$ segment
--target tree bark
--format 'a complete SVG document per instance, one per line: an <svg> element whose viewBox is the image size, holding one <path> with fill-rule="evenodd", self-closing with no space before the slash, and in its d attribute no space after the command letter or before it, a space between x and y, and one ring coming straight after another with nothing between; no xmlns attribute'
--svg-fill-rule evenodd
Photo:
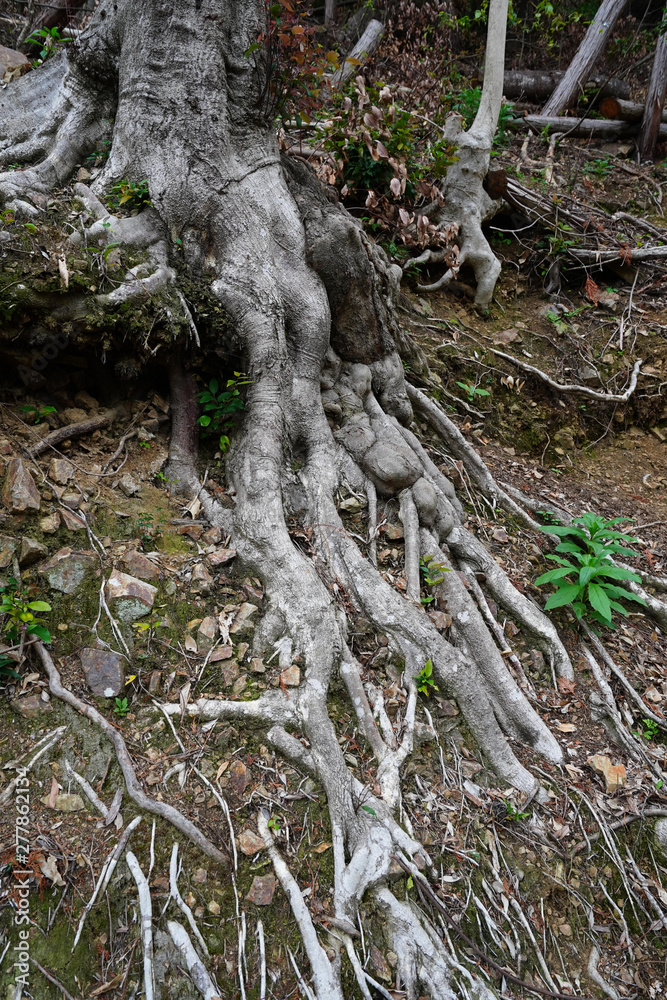
<svg viewBox="0 0 667 1000"><path fill-rule="evenodd" d="M599 111L605 118L610 119L621 120L627 122L636 123L642 121L647 107L646 104L622 99L616 96L611 96L604 99L599 106ZM667 123L667 109L662 108L660 118L661 123Z"/></svg>
<svg viewBox="0 0 667 1000"><path fill-rule="evenodd" d="M509 99L546 100L554 91L564 77L564 71L558 70L553 71L533 69L529 70L509 70L504 73L504 96ZM588 76L585 82L586 91L599 89L601 97L617 97L625 99L630 97L630 87L625 81L615 78L607 79L599 75ZM619 117L614 114L608 117Z"/></svg>
<svg viewBox="0 0 667 1000"><path fill-rule="evenodd" d="M573 138L596 138L613 140L632 136L637 134L638 126L636 122L620 121L604 119L586 119L580 120L575 117L561 117L541 115L527 115L515 122L515 127L530 127L536 130L549 129L551 133L558 132ZM659 125L659 139L667 138L667 125Z"/></svg>
<svg viewBox="0 0 667 1000"><path fill-rule="evenodd" d="M578 96L593 67L603 51L619 16L628 0L603 0L579 48L565 74L542 110L542 116L556 116L563 110L575 104Z"/></svg>
<svg viewBox="0 0 667 1000"><path fill-rule="evenodd" d="M642 162L654 160L655 147L661 132L661 124L667 92L667 11L663 23L663 32L658 39L642 123L637 144L638 160Z"/></svg>
<svg viewBox="0 0 667 1000"><path fill-rule="evenodd" d="M337 0L325 0L325 11L324 24L328 27L335 23L337 11Z"/></svg>
<svg viewBox="0 0 667 1000"><path fill-rule="evenodd" d="M348 54L340 67L333 76L332 83L337 86L359 72L359 64L365 62L377 49L384 33L384 24L373 18L368 24L359 40Z"/></svg>

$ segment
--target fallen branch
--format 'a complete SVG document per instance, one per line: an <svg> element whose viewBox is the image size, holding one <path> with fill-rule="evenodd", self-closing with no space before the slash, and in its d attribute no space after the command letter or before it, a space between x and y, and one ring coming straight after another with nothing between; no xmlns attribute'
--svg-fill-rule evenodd
<svg viewBox="0 0 667 1000"><path fill-rule="evenodd" d="M166 820L191 839L206 855L222 864L226 864L226 858L218 848L189 820L171 805L156 800L147 795L137 780L133 765L123 737L94 707L82 701L62 685L61 678L52 658L42 643L36 643L36 649L49 680L49 687L51 694L68 704L101 728L114 745L118 761L125 780L128 793L140 808L157 815Z"/></svg>
<svg viewBox="0 0 667 1000"><path fill-rule="evenodd" d="M603 264L620 260L625 264L667 260L667 246L655 246L657 247L633 248L624 247L617 249L597 250L591 250L580 248L568 248L567 254L582 263ZM664 138L667 138L667 127Z"/></svg>
<svg viewBox="0 0 667 1000"><path fill-rule="evenodd" d="M88 419L56 429L31 448L29 454L34 458L65 440L81 437L108 426L113 423L118 416L125 411L125 407L116 407Z"/></svg>
<svg viewBox="0 0 667 1000"><path fill-rule="evenodd" d="M177 883L178 843L174 841L170 863L170 890L171 896L185 916L191 928L204 955L209 958L209 951L197 926L191 909L182 898Z"/></svg>
<svg viewBox="0 0 667 1000"><path fill-rule="evenodd" d="M199 958L184 927L177 922L169 920L167 924L168 929L174 943L195 986L206 1000L220 1000L219 992L213 982L208 972Z"/></svg>
<svg viewBox="0 0 667 1000"><path fill-rule="evenodd" d="M660 818L667 817L667 808L659 807L649 807L636 814L630 814L615 822L609 824L609 829L613 831L631 824L636 821L651 818ZM578 843L573 847L570 853L570 857L574 858L580 851L589 846L596 841L602 836L602 831L590 836L585 840Z"/></svg>
<svg viewBox="0 0 667 1000"><path fill-rule="evenodd" d="M332 77L332 83L334 87L339 85L358 72L360 64L368 59L377 49L384 34L384 25L376 19L372 19L367 26L359 40L347 56L340 67Z"/></svg>
<svg viewBox="0 0 667 1000"><path fill-rule="evenodd" d="M601 392L579 384L560 384L535 367L511 355L493 348L488 348L489 352L518 366L523 370L535 375L552 388L559 392L566 393L578 393L592 399L605 402L626 403L636 389L638 376L643 359L638 359L634 364L628 388L622 394ZM667 246L665 249L667 257Z"/></svg>
<svg viewBox="0 0 667 1000"><path fill-rule="evenodd" d="M68 727L66 725L60 727L43 737L36 745L35 749L43 743L45 744L25 766L18 769L22 772L26 772L30 771L37 761L57 742ZM15 777L3 791L0 797L0 806L4 805L11 799L17 784L17 780Z"/></svg>
<svg viewBox="0 0 667 1000"><path fill-rule="evenodd" d="M600 104L598 109L604 118L620 120L627 122L640 122L644 114L646 104L623 99L617 96L607 96ZM667 124L667 110L663 109L661 113L661 121Z"/></svg>
<svg viewBox="0 0 667 1000"><path fill-rule="evenodd" d="M133 852L129 851L126 854L126 861L129 869L135 880L137 886L141 919L142 934L144 974L144 992L146 1000L154 1000L155 993L154 986L152 914L152 905L149 885Z"/></svg>

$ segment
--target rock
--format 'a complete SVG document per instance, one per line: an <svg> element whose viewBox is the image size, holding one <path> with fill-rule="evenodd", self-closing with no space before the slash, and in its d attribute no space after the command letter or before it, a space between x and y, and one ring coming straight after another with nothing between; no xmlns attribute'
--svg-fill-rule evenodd
<svg viewBox="0 0 667 1000"><path fill-rule="evenodd" d="M126 497L131 498L140 492L140 486L135 481L129 473L125 473L121 478L118 484L120 490L123 492Z"/></svg>
<svg viewBox="0 0 667 1000"><path fill-rule="evenodd" d="M98 569L99 561L93 552L88 550L80 551L74 551L68 547L64 547L56 552L48 561L40 566L39 571L48 581L51 588L66 594L75 594L86 575Z"/></svg>
<svg viewBox="0 0 667 1000"><path fill-rule="evenodd" d="M107 581L105 588L105 594L107 602L113 605L113 611L121 621L130 622L146 615L152 608L157 592L157 588L148 583L127 574L114 570Z"/></svg>
<svg viewBox="0 0 667 1000"><path fill-rule="evenodd" d="M216 648L211 654L209 658L209 663L217 662L228 659L232 657L233 650L231 645L224 645Z"/></svg>
<svg viewBox="0 0 667 1000"><path fill-rule="evenodd" d="M65 424L70 425L87 421L88 415L85 410L75 407L70 407L62 410L60 415Z"/></svg>
<svg viewBox="0 0 667 1000"><path fill-rule="evenodd" d="M212 616L207 616L200 624L197 633L197 642L199 650L204 651L210 650L214 643L218 633L218 621Z"/></svg>
<svg viewBox="0 0 667 1000"><path fill-rule="evenodd" d="M277 883L277 878L271 874L266 876L255 876L250 890L246 897L247 901L259 906L267 906L271 904L275 891Z"/></svg>
<svg viewBox="0 0 667 1000"><path fill-rule="evenodd" d="M249 829L245 829L240 834L237 841L238 846L242 853L247 856L251 856L265 849L266 845L261 837L253 831Z"/></svg>
<svg viewBox="0 0 667 1000"><path fill-rule="evenodd" d="M0 455L11 455L13 450L12 446L10 441L6 439L0 439Z"/></svg>
<svg viewBox="0 0 667 1000"><path fill-rule="evenodd" d="M232 549L220 548L208 555L208 559L209 563L212 567L216 567L224 565L232 561L236 556L236 550Z"/></svg>
<svg viewBox="0 0 667 1000"><path fill-rule="evenodd" d="M236 697L240 696L245 690L247 686L248 682L247 675L243 674L238 677L238 678L234 683L232 687L232 695Z"/></svg>
<svg viewBox="0 0 667 1000"><path fill-rule="evenodd" d="M3 503L15 513L19 513L29 510L40 510L40 497L34 481L25 463L19 458L13 458L8 463L4 489L2 497Z"/></svg>
<svg viewBox="0 0 667 1000"><path fill-rule="evenodd" d="M123 561L130 574L145 581L158 580L160 575L160 568L154 561L142 553L135 550L130 550L123 555Z"/></svg>
<svg viewBox="0 0 667 1000"><path fill-rule="evenodd" d="M661 818L656 821L654 828L654 836L656 845L663 856L663 858L667 859L667 819Z"/></svg>
<svg viewBox="0 0 667 1000"><path fill-rule="evenodd" d="M452 623L451 615L447 613L439 611L429 611L428 615L431 620L437 629L442 630L450 627Z"/></svg>
<svg viewBox="0 0 667 1000"><path fill-rule="evenodd" d="M222 540L222 530L218 527L212 527L202 534L201 540L204 545L218 545Z"/></svg>
<svg viewBox="0 0 667 1000"><path fill-rule="evenodd" d="M149 694L155 696L159 694L162 686L162 671L158 670L152 670L149 679L148 688Z"/></svg>
<svg viewBox="0 0 667 1000"><path fill-rule="evenodd" d="M209 570L203 561L194 565L192 572L191 581L191 590L196 593L207 594L211 591L214 585L214 580Z"/></svg>
<svg viewBox="0 0 667 1000"><path fill-rule="evenodd" d="M300 670L298 666L294 664L280 672L280 684L289 687L297 687L300 683Z"/></svg>
<svg viewBox="0 0 667 1000"><path fill-rule="evenodd" d="M626 772L625 767L621 764L617 765L613 765L611 759L604 755L595 755L587 759L587 762L595 772L603 776L605 780L606 790L607 794L614 794L625 786L626 782Z"/></svg>
<svg viewBox="0 0 667 1000"><path fill-rule="evenodd" d="M242 796L248 784L248 770L244 763L236 758L229 768L229 787L238 797Z"/></svg>
<svg viewBox="0 0 667 1000"><path fill-rule="evenodd" d="M5 568L11 565L13 558L16 554L18 549L18 540L10 536L0 535L0 568Z"/></svg>
<svg viewBox="0 0 667 1000"><path fill-rule="evenodd" d="M382 530L387 539L392 540L399 540L404 538L404 534L403 525L398 524L387 523Z"/></svg>
<svg viewBox="0 0 667 1000"><path fill-rule="evenodd" d="M73 473L73 466L68 460L59 458L53 458L50 463L48 473L50 478L60 485L66 486Z"/></svg>
<svg viewBox="0 0 667 1000"><path fill-rule="evenodd" d="M370 958L372 967L376 975L387 982L391 982L393 978L392 972L383 954L375 945L371 945Z"/></svg>
<svg viewBox="0 0 667 1000"><path fill-rule="evenodd" d="M231 685L239 676L239 664L235 661L233 661L222 670L223 685L227 686Z"/></svg>
<svg viewBox="0 0 667 1000"><path fill-rule="evenodd" d="M255 673L264 674L266 671L266 667L260 657L253 657L250 662L251 668L251 672Z"/></svg>
<svg viewBox="0 0 667 1000"><path fill-rule="evenodd" d="M49 802L50 796L48 795L41 797L40 801L46 806L60 812L71 812L80 811L85 809L85 805L81 796L77 794L58 793L52 806Z"/></svg>
<svg viewBox="0 0 667 1000"><path fill-rule="evenodd" d="M58 529L60 525L60 517L58 511L41 519L39 523L40 528L44 534L54 534Z"/></svg>
<svg viewBox="0 0 667 1000"><path fill-rule="evenodd" d="M502 544L507 544L510 540L509 536L504 528L495 528L492 533L492 538L496 541Z"/></svg>
<svg viewBox="0 0 667 1000"><path fill-rule="evenodd" d="M85 522L82 517L62 508L60 515L66 529L72 531L85 530Z"/></svg>
<svg viewBox="0 0 667 1000"><path fill-rule="evenodd" d="M492 342L497 346L508 345L516 340L520 343L522 338L517 328L512 327L503 331L492 333Z"/></svg>
<svg viewBox="0 0 667 1000"><path fill-rule="evenodd" d="M178 528L177 533L179 535L190 537L192 540L197 541L201 538L203 530L200 524L187 524Z"/></svg>
<svg viewBox="0 0 667 1000"><path fill-rule="evenodd" d="M94 411L99 409L99 402L86 391L83 390L78 392L74 398L74 402L78 408L79 407L89 411Z"/></svg>
<svg viewBox="0 0 667 1000"><path fill-rule="evenodd" d="M80 657L81 663L86 677L86 681L93 694L99 697L109 698L118 696L124 687L124 659L120 654L110 651L91 648L81 650Z"/></svg>
<svg viewBox="0 0 667 1000"><path fill-rule="evenodd" d="M0 80L4 77L5 73L11 73L17 69L29 69L30 63L26 55L16 50L0 45Z"/></svg>
<svg viewBox="0 0 667 1000"><path fill-rule="evenodd" d="M612 312L616 311L617 308L620 301L620 296L618 293L607 291L600 291L598 294L598 302L599 306Z"/></svg>
<svg viewBox="0 0 667 1000"><path fill-rule="evenodd" d="M356 497L352 496L342 501L338 506L340 511L341 510L348 513L354 513L359 512L362 508L362 502Z"/></svg>
<svg viewBox="0 0 667 1000"><path fill-rule="evenodd" d="M13 710L28 720L44 712L52 711L52 705L48 702L44 702L39 695L31 695L26 697L16 698L11 703Z"/></svg>
<svg viewBox="0 0 667 1000"><path fill-rule="evenodd" d="M254 627L254 623L249 620L258 610L257 606L249 603L243 603L240 607L235 618L234 622L230 628L230 634L239 634Z"/></svg>
<svg viewBox="0 0 667 1000"><path fill-rule="evenodd" d="M21 567L30 565L47 556L48 552L46 546L34 539L24 535L21 544L21 548L19 556L19 564Z"/></svg>
<svg viewBox="0 0 667 1000"><path fill-rule="evenodd" d="M203 868L195 870L192 877L194 882L198 884L204 884L207 880L207 870Z"/></svg>

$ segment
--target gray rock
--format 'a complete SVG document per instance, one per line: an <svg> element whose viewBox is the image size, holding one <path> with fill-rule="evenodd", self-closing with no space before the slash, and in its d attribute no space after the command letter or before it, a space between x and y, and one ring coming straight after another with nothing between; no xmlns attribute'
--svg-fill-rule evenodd
<svg viewBox="0 0 667 1000"><path fill-rule="evenodd" d="M77 424L85 421L88 419L88 415L85 410L75 407L70 407L62 410L60 416L67 425Z"/></svg>
<svg viewBox="0 0 667 1000"><path fill-rule="evenodd" d="M68 547L64 547L57 552L45 563L40 566L40 572L48 581L51 588L66 594L75 594L87 575L95 571L99 567L99 562L94 552L89 550L75 551Z"/></svg>
<svg viewBox="0 0 667 1000"><path fill-rule="evenodd" d="M18 68L23 68L28 69L30 64L26 56L22 53L16 50L0 45L0 79L4 76L5 72L14 70Z"/></svg>
<svg viewBox="0 0 667 1000"><path fill-rule="evenodd" d="M208 651L213 645L218 633L218 624L216 620L213 616L207 616L202 621L199 626L197 633L197 643L199 651Z"/></svg>
<svg viewBox="0 0 667 1000"><path fill-rule="evenodd" d="M209 570L203 562L199 562L193 568L191 580L191 590L196 593L209 594L214 584L214 580Z"/></svg>
<svg viewBox="0 0 667 1000"><path fill-rule="evenodd" d="M121 621L130 622L146 615L152 608L157 592L157 588L133 576L114 570L107 581L105 588L106 601L113 607L113 612Z"/></svg>
<svg viewBox="0 0 667 1000"><path fill-rule="evenodd" d="M12 560L18 549L18 540L10 536L0 535L0 568L6 568L12 564Z"/></svg>
<svg viewBox="0 0 667 1000"><path fill-rule="evenodd" d="M209 563L212 567L216 567L224 565L232 561L236 556L236 550L234 549L219 548L208 555L208 559Z"/></svg>
<svg viewBox="0 0 667 1000"><path fill-rule="evenodd" d="M254 628L254 623L250 619L256 614L258 610L257 606L250 603L243 603L240 607L236 615L233 623L229 630L231 634L239 635Z"/></svg>
<svg viewBox="0 0 667 1000"><path fill-rule="evenodd" d="M63 486L67 484L73 473L73 466L68 460L59 458L53 458L50 463L48 473L49 477L58 484Z"/></svg>
<svg viewBox="0 0 667 1000"><path fill-rule="evenodd" d="M52 705L48 702L44 702L38 694L28 696L14 699L11 703L13 710L25 718L29 719L45 712L53 711Z"/></svg>
<svg viewBox="0 0 667 1000"><path fill-rule="evenodd" d="M129 498L136 495L140 492L140 487L129 474L123 475L118 484L121 491Z"/></svg>
<svg viewBox="0 0 667 1000"><path fill-rule="evenodd" d="M40 510L40 497L33 479L25 463L19 458L12 458L8 464L4 489L2 498L5 505L17 514L29 510Z"/></svg>
<svg viewBox="0 0 667 1000"><path fill-rule="evenodd" d="M123 555L123 562L131 574L143 580L148 581L159 579L160 569L158 565L151 559L142 553L135 550L130 550Z"/></svg>
<svg viewBox="0 0 667 1000"><path fill-rule="evenodd" d="M120 654L110 651L91 648L81 650L80 658L88 686L96 696L109 698L118 696L124 687L124 659Z"/></svg>
<svg viewBox="0 0 667 1000"><path fill-rule="evenodd" d="M47 556L48 551L45 545L30 537L24 536L22 540L19 558L19 562L20 566L28 566Z"/></svg>
<svg viewBox="0 0 667 1000"><path fill-rule="evenodd" d="M60 525L60 517L58 512L56 512L41 519L39 523L42 531L46 534L54 534L58 529Z"/></svg>

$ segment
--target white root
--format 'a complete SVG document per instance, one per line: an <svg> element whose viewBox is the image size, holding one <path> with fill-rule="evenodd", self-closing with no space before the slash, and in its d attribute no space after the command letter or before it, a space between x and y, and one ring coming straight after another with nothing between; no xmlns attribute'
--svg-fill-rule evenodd
<svg viewBox="0 0 667 1000"><path fill-rule="evenodd" d="M59 741L62 735L68 727L66 725L58 728L47 734L39 740L34 749L44 744L32 758L28 763L20 768L21 771L29 772L37 762L53 745ZM11 780L0 796L0 806L5 805L12 797L17 784L17 778Z"/></svg>
<svg viewBox="0 0 667 1000"><path fill-rule="evenodd" d="M587 967L587 972L589 977L603 992L607 996L612 1000L621 1000L620 995L617 990L602 977L598 970L598 966L600 959L600 953L597 947L593 946L591 950Z"/></svg>
<svg viewBox="0 0 667 1000"><path fill-rule="evenodd" d="M183 899L178 888L177 880L178 874L178 843L174 841L170 863L170 893L175 902L186 918L203 954L208 958L209 954L207 947L201 934L197 926L191 909Z"/></svg>
<svg viewBox="0 0 667 1000"><path fill-rule="evenodd" d="M368 508L368 526L369 556L371 563L377 568L377 495L375 487L371 480L366 480L366 489Z"/></svg>
<svg viewBox="0 0 667 1000"><path fill-rule="evenodd" d="M176 921L168 920L167 926L171 937L180 954L184 966L190 975L195 986L206 1000L220 1000L219 992L197 954L184 927Z"/></svg>
<svg viewBox="0 0 667 1000"><path fill-rule="evenodd" d="M403 490L400 495L400 515L404 530L405 547L405 573L408 599L420 604L420 556L419 533L419 521L414 501L409 490Z"/></svg>
<svg viewBox="0 0 667 1000"><path fill-rule="evenodd" d="M266 1000L266 961L265 942L263 924L258 918L256 932L258 942L260 965L260 985L259 1000Z"/></svg>
<svg viewBox="0 0 667 1000"><path fill-rule="evenodd" d="M105 827L111 824L118 816L118 809L122 800L122 790L118 790L115 796L111 808L107 808L95 791L85 778L72 769L72 767L67 760L65 766L67 772L80 786L86 795L103 817ZM120 822L117 826L122 826L122 818Z"/></svg>
<svg viewBox="0 0 667 1000"><path fill-rule="evenodd" d="M567 394L576 393L598 401L614 403L626 403L636 390L638 377L644 359L639 359L634 363L628 386L623 393L617 393L601 392L579 384L561 384L552 379L545 373L533 366L507 353L488 347L489 352L497 356L509 361L523 370L536 376L556 391Z"/></svg>
<svg viewBox="0 0 667 1000"><path fill-rule="evenodd" d="M96 886L93 893L80 918L71 952L75 950L81 935L86 918L98 897L104 892L109 884L114 871L120 857L132 833L141 821L141 816L136 816L128 825L115 848L105 861Z"/></svg>
<svg viewBox="0 0 667 1000"><path fill-rule="evenodd" d="M129 851L126 854L126 862L137 885L141 923L143 954L144 978L144 990L146 1000L154 1000L155 996L153 952L152 905L149 885L133 852Z"/></svg>

